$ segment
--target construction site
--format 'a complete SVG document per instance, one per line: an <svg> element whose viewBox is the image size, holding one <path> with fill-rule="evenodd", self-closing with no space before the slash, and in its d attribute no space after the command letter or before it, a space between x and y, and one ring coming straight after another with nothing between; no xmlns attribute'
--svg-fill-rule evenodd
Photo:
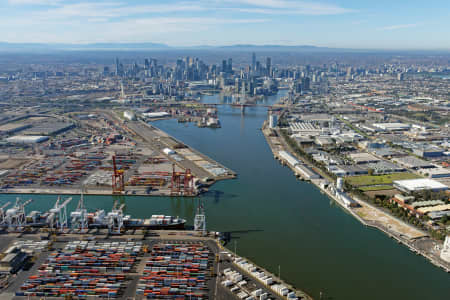
<svg viewBox="0 0 450 300"><path fill-rule="evenodd" d="M49 117L27 116L2 126L9 129L13 125L13 131L5 129L2 133L5 137L0 143L0 193L78 194L82 189L85 194L121 194L167 196L195 196L207 190L208 186L219 180L235 178L237 174L158 129L141 120L128 120L120 117L121 112L99 111L90 114L80 113L73 113L55 121ZM43 126L42 119L49 120ZM35 135L36 129L43 135Z"/></svg>

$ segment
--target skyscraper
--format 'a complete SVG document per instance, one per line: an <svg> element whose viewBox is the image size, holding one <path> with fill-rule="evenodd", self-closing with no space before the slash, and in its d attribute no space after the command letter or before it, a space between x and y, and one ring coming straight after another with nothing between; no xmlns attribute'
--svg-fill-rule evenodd
<svg viewBox="0 0 450 300"><path fill-rule="evenodd" d="M272 58L268 57L266 59L266 68L267 76L271 76L271 59Z"/></svg>
<svg viewBox="0 0 450 300"><path fill-rule="evenodd" d="M254 71L256 68L256 55L254 51L252 54L252 70Z"/></svg>

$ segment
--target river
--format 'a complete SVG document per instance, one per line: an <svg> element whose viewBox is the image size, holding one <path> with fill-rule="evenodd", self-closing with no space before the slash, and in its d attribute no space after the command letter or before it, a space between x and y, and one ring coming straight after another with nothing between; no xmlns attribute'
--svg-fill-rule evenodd
<svg viewBox="0 0 450 300"><path fill-rule="evenodd" d="M157 121L154 125L230 168L238 173L238 179L223 181L215 184L208 193L203 195L207 217L207 229L232 232L233 239L228 246L233 250L236 245L238 254L249 258L258 264L275 273L280 269L282 278L318 299L321 291L324 299L421 299L448 299L450 294L450 276L421 257L416 255L376 229L366 228L327 197L311 184L297 180L289 168L281 166L274 158L259 128L268 115L264 107L247 107L243 115L240 109L227 106L219 106L219 115L222 125L220 129L197 128L194 124L179 123L175 120ZM126 212L136 217L147 217L152 214L170 214L185 217L192 225L196 206L195 199L156 197L139 197L127 196L118 199L126 203ZM85 196L86 204L91 209L98 208L111 209L114 196ZM57 196L33 195L34 202L27 207L28 212L33 209L46 210L53 204ZM15 195L0 195L0 203L15 199ZM205 102L218 102L218 96L203 97ZM75 208L78 197L74 195L74 201L69 205L69 209ZM266 99L269 104L276 101L277 95Z"/></svg>

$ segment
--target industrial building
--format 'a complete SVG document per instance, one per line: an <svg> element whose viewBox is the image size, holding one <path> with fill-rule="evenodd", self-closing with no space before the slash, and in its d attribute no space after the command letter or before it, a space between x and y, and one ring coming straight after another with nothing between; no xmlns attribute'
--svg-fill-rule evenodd
<svg viewBox="0 0 450 300"><path fill-rule="evenodd" d="M279 155L282 160L286 162L292 167L298 166L299 162L296 158L286 151L279 151Z"/></svg>
<svg viewBox="0 0 450 300"><path fill-rule="evenodd" d="M448 189L448 186L445 185L437 181L430 179L409 179L407 180L398 180L393 182L393 186L399 190L404 192L407 193L411 193L417 191L427 190L434 191L443 191Z"/></svg>
<svg viewBox="0 0 450 300"><path fill-rule="evenodd" d="M295 166L295 171L307 180L316 179L320 178L320 176L305 165L300 165L300 164Z"/></svg>
<svg viewBox="0 0 450 300"><path fill-rule="evenodd" d="M381 161L380 159L371 154L367 153L351 153L350 155L349 153L349 158L353 160L356 164L371 163L375 163Z"/></svg>
<svg viewBox="0 0 450 300"><path fill-rule="evenodd" d="M272 129L276 127L277 125L278 120L277 119L277 115L273 114L272 113L269 117L269 127Z"/></svg>
<svg viewBox="0 0 450 300"><path fill-rule="evenodd" d="M146 118L154 119L157 118L163 118L171 116L169 113L165 112L152 112L148 113L143 113L142 116Z"/></svg>
<svg viewBox="0 0 450 300"><path fill-rule="evenodd" d="M134 112L130 111L125 111L124 114L124 118L128 119L128 120L132 121L136 120L136 116Z"/></svg>
<svg viewBox="0 0 450 300"><path fill-rule="evenodd" d="M419 172L420 173L431 178L443 178L450 177L450 169L448 168L431 168L429 169L420 169Z"/></svg>
<svg viewBox="0 0 450 300"><path fill-rule="evenodd" d="M24 134L31 135L44 135L48 136L52 135L56 135L74 128L75 126L74 124L70 123L55 121L49 121L42 123L34 124L33 127L24 131Z"/></svg>
<svg viewBox="0 0 450 300"><path fill-rule="evenodd" d="M19 136L15 136L7 138L6 140L8 143L19 144L35 144L43 142L48 140L50 138L47 136L42 136L36 135L38 136L29 135L31 136L25 135L17 135Z"/></svg>
<svg viewBox="0 0 450 300"><path fill-rule="evenodd" d="M384 131L405 131L410 129L411 127L411 125L402 123L374 123L373 126Z"/></svg>
<svg viewBox="0 0 450 300"><path fill-rule="evenodd" d="M444 150L438 147L434 146L421 146L414 149L413 148L413 153L418 156L426 158L432 158L439 157L443 156Z"/></svg>
<svg viewBox="0 0 450 300"><path fill-rule="evenodd" d="M0 135L3 135L12 134L31 127L31 125L30 124L14 123L9 123L0 126Z"/></svg>
<svg viewBox="0 0 450 300"><path fill-rule="evenodd" d="M404 156L406 157L401 157L393 158L392 161L410 169L428 168L432 168L436 167L432 164L421 159L417 158L413 156Z"/></svg>

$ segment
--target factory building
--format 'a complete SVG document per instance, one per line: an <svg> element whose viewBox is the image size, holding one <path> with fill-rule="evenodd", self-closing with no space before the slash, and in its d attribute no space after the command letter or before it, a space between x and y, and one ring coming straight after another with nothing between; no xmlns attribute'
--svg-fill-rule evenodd
<svg viewBox="0 0 450 300"><path fill-rule="evenodd" d="M6 140L8 143L17 144L35 144L43 142L48 140L50 138L47 136L31 136L17 135L19 136L15 136L7 138Z"/></svg>
<svg viewBox="0 0 450 300"><path fill-rule="evenodd" d="M136 116L134 112L130 111L125 111L124 114L124 118L126 118L128 120L132 121L136 120Z"/></svg>
<svg viewBox="0 0 450 300"><path fill-rule="evenodd" d="M402 123L374 123L373 126L384 131L405 131L410 129L411 127L411 125Z"/></svg>
<svg viewBox="0 0 450 300"><path fill-rule="evenodd" d="M285 151L279 151L279 155L282 160L286 162L292 167L294 167L298 165L299 163L299 161L293 156L289 153Z"/></svg>
<svg viewBox="0 0 450 300"><path fill-rule="evenodd" d="M404 192L407 193L411 193L417 191L427 190L434 191L444 191L448 189L449 188L445 185L437 181L430 179L410 179L408 180L398 180L393 182L393 186L399 190Z"/></svg>
<svg viewBox="0 0 450 300"><path fill-rule="evenodd" d="M316 173L306 166L302 165L296 165L295 167L295 171L301 176L307 180L316 179L320 178L320 176Z"/></svg>
<svg viewBox="0 0 450 300"><path fill-rule="evenodd" d="M269 127L272 129L276 127L277 125L278 120L277 119L277 115L273 114L270 114L269 119Z"/></svg>

